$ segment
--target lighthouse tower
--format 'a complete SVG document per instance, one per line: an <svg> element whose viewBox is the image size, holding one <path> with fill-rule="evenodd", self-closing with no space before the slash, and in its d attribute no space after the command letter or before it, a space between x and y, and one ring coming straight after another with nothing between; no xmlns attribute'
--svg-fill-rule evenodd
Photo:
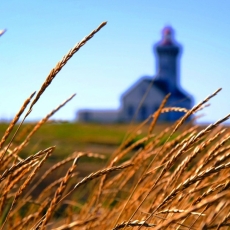
<svg viewBox="0 0 230 230"><path fill-rule="evenodd" d="M179 59L181 51L181 47L180 46L174 39L174 31L172 27L168 26L167 26L163 28L162 33L162 39L154 46L154 50L156 54L156 70L157 70L156 74L156 78L160 80L163 80L168 83L169 88L169 92L175 92L179 85Z"/></svg>
<svg viewBox="0 0 230 230"><path fill-rule="evenodd" d="M182 46L177 43L174 38L174 30L169 26L163 28L162 33L162 37L160 41L154 45L154 53L156 57L156 74L147 76L143 76L122 94L121 99L121 105L119 111L97 111L87 110L81 111L78 115L81 121L90 122L88 121L107 122L125 122L129 123L130 121L141 122L146 120L150 116L158 110L166 95L170 93L170 96L165 106L168 107L179 107L189 109L191 109L193 105L193 97L184 90L180 85L179 71L180 67L180 61ZM177 111L171 111L160 115L158 121L165 122L175 122L185 114Z"/></svg>

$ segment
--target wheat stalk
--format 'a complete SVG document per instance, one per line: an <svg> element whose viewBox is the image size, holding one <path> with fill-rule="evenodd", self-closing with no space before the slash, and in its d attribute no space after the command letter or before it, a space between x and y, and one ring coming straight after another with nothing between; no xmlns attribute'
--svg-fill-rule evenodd
<svg viewBox="0 0 230 230"><path fill-rule="evenodd" d="M89 223L98 219L97 217L92 217L90 218L85 221L75 221L69 224L66 224L61 226L57 228L52 229L54 230L68 230L73 229L73 228L87 225Z"/></svg>
<svg viewBox="0 0 230 230"><path fill-rule="evenodd" d="M56 108L49 113L46 117L39 121L33 129L27 136L25 140L17 147L12 151L11 155L14 154L15 154L21 151L29 142L31 138L34 134L43 124L47 122L50 117L52 116L59 110L64 106L71 100L73 99L73 97L77 94L73 94L72 96L67 99L61 104Z"/></svg>
<svg viewBox="0 0 230 230"><path fill-rule="evenodd" d="M35 94L37 92L33 92L35 93L32 93L30 97L26 99L19 111L15 116L9 125L2 138L1 137L0 145L0 149L1 149L7 138L15 125L19 119L21 115L24 111L28 105ZM4 155L3 153L1 156L0 163Z"/></svg>
<svg viewBox="0 0 230 230"><path fill-rule="evenodd" d="M195 212L190 212L187 210L173 209L166 209L168 210L164 210L157 213L157 214L166 213L189 213L193 215L199 215L204 216L206 215L201 213Z"/></svg>
<svg viewBox="0 0 230 230"><path fill-rule="evenodd" d="M115 230L116 230L124 228L128 226L133 227L138 226L142 226L151 228L156 226L156 224L153 224L138 220L134 220L134 221L127 222L123 222L117 225L115 225L117 226L112 229Z"/></svg>
<svg viewBox="0 0 230 230"><path fill-rule="evenodd" d="M56 207L60 200L65 189L67 185L68 180L70 179L73 173L73 172L77 165L77 162L79 159L83 154L78 154L78 155L73 162L72 166L70 167L62 181L55 193L55 194L47 211L43 220L39 226L39 229L44 229L51 217Z"/></svg>
<svg viewBox="0 0 230 230"><path fill-rule="evenodd" d="M187 210L187 212L182 213L176 216L173 216L175 217L168 220L167 220L160 225L156 227L156 230L165 229L172 223L182 219L186 217L188 214L189 213L193 212L200 209L201 208L207 205L208 205L212 204L216 202L220 199L227 195L227 194L225 191L224 193L217 195L212 198L208 199L210 200L205 200L202 202L194 206Z"/></svg>
<svg viewBox="0 0 230 230"><path fill-rule="evenodd" d="M162 101L159 108L158 109L154 114L153 117L153 119L150 125L149 129L148 136L152 133L154 126L155 126L158 119L162 111L162 110L167 102L169 97L170 97L170 93L169 95L168 93Z"/></svg>
<svg viewBox="0 0 230 230"><path fill-rule="evenodd" d="M56 148L50 148L47 152L46 150L46 155L44 157L38 164L38 162L34 163L37 164L33 171L32 172L22 185L20 187L15 196L10 208L9 212L8 212L4 222L1 228L1 230L4 228L5 224L10 216L10 212L11 213L14 206L18 200L20 196L25 189L34 177L39 169L40 169L42 165L48 157L54 150ZM33 166L35 166L34 164Z"/></svg>

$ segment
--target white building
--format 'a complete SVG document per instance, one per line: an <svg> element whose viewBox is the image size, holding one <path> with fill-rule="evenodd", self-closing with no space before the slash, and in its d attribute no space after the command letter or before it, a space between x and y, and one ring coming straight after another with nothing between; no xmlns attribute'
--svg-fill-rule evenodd
<svg viewBox="0 0 230 230"><path fill-rule="evenodd" d="M118 110L94 110L86 109L84 110L80 110L78 113L78 120L84 122L91 122L108 123L114 123L119 121L120 113Z"/></svg>

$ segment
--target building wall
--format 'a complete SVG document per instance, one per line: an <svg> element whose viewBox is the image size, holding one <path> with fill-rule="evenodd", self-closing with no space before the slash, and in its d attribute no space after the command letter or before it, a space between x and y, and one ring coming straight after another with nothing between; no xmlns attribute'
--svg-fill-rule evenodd
<svg viewBox="0 0 230 230"><path fill-rule="evenodd" d="M152 86L148 92L149 83L148 82L143 80L135 87L125 95L122 99L122 105L120 114L121 120L125 122L129 122L135 117L135 121L142 121L155 112L159 107L164 97L163 93L156 87ZM148 91L147 96L145 95L147 91ZM143 99L144 95L145 96L146 96L144 100ZM136 112L137 112L136 117L135 114ZM143 103L141 103L142 101L143 100ZM140 109L139 107L140 104Z"/></svg>
<svg viewBox="0 0 230 230"><path fill-rule="evenodd" d="M119 111L117 110L80 110L77 115L78 119L78 121L83 122L91 122L108 123L114 123L119 121Z"/></svg>

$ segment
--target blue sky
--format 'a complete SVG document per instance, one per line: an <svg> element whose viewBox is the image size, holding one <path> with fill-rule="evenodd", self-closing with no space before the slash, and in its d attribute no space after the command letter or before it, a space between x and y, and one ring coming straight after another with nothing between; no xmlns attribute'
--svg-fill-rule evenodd
<svg viewBox="0 0 230 230"><path fill-rule="evenodd" d="M33 91L38 90L50 71L56 64L74 45L95 28L103 21L108 21L107 25L74 56L57 76L36 105L28 120L40 119L71 95L77 93L76 97L53 117L57 119L63 119L74 120L77 110L82 108L115 109L119 107L121 94L142 76L155 74L155 58L152 51L153 44L161 39L161 29L166 25L170 24L176 31L176 40L183 45L183 52L181 60L181 86L195 97L195 102L199 102L219 87L224 88L215 99L211 100L211 107L203 112L207 115L199 121L204 122L213 122L230 112L230 39L230 31L229 27L230 19L230 1L198 0L188 1L180 0L168 1L145 0L141 1L127 0L106 1L100 0L95 1L63 0L42 0L38 1L20 0L0 1L0 29L6 28L7 32L0 38L0 118L11 119L19 109L24 101Z"/></svg>

